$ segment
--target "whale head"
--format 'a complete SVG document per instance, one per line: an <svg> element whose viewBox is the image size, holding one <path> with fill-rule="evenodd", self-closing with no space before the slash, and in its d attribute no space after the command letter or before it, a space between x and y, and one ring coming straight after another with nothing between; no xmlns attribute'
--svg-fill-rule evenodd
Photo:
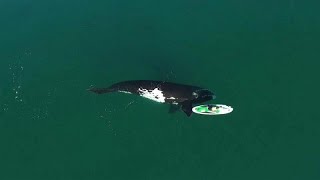
<svg viewBox="0 0 320 180"><path fill-rule="evenodd" d="M216 98L215 94L211 91L207 89L201 89L194 91L192 94L194 98L192 101L194 103L201 103L212 100Z"/></svg>

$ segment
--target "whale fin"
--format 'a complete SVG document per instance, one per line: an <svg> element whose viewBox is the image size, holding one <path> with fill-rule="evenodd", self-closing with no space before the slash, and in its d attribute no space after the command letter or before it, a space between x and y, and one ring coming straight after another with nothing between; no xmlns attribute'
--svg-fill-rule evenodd
<svg viewBox="0 0 320 180"><path fill-rule="evenodd" d="M185 112L188 117L190 117L192 113L192 103L189 101L187 101L181 104L183 105L181 107L184 112Z"/></svg>
<svg viewBox="0 0 320 180"><path fill-rule="evenodd" d="M105 93L114 92L114 89L108 88L91 88L86 90L93 92L97 94L101 94Z"/></svg>

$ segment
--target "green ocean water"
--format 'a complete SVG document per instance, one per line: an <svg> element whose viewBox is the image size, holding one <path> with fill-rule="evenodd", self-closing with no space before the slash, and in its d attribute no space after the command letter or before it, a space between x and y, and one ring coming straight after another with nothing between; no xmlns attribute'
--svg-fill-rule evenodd
<svg viewBox="0 0 320 180"><path fill-rule="evenodd" d="M0 180L56 180L61 179L156 180L200 180L269 179L312 180L320 179L320 126L318 113L320 50L320 2L291 0L277 1L175 1L84 1L54 1L2 0L0 6ZM169 106L161 105L136 96L117 93L97 96L86 91L90 86L106 87L115 82L137 79L163 80L205 87L215 92L218 97L211 102L232 105L235 111L228 115L210 117L193 114L189 119L183 112L168 113Z"/></svg>

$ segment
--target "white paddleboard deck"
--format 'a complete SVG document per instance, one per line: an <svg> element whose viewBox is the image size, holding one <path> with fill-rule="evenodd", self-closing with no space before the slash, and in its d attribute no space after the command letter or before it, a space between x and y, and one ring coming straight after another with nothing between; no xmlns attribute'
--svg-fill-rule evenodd
<svg viewBox="0 0 320 180"><path fill-rule="evenodd" d="M207 104L205 105L199 105L192 108L192 111L195 113L205 115L219 115L231 113L233 110L234 109L230 106L225 105L221 104Z"/></svg>

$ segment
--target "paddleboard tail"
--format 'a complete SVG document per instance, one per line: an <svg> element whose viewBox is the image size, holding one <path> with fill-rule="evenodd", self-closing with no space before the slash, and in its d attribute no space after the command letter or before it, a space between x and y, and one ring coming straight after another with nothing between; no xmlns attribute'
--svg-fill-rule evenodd
<svg viewBox="0 0 320 180"><path fill-rule="evenodd" d="M108 93L116 91L115 90L111 88L91 88L87 90L97 94L101 94Z"/></svg>

